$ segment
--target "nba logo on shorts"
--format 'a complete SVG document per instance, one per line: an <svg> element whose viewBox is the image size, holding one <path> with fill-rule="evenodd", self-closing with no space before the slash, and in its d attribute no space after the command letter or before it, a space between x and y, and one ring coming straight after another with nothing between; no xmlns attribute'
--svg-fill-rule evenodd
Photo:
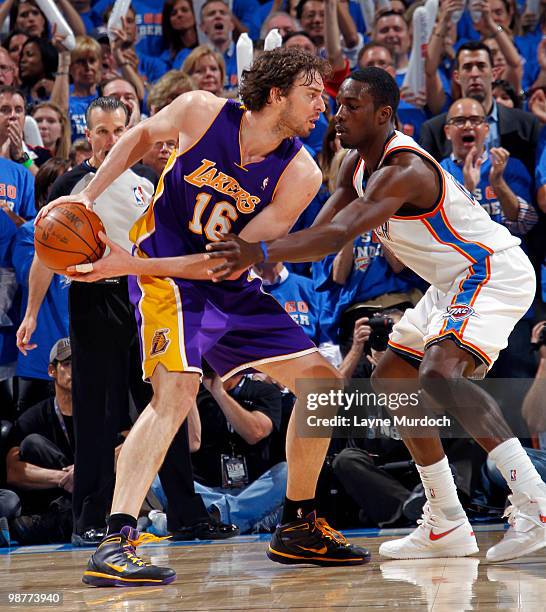
<svg viewBox="0 0 546 612"><path fill-rule="evenodd" d="M517 480L517 470L515 469L511 470L510 471L510 481L513 482Z"/></svg>
<svg viewBox="0 0 546 612"><path fill-rule="evenodd" d="M171 329L161 329L155 331L151 342L150 357L152 357L164 353L170 343L170 341L167 336Z"/></svg>
<svg viewBox="0 0 546 612"><path fill-rule="evenodd" d="M431 488L430 490L429 488L430 496L431 498L435 498L435 492L433 488Z"/></svg>

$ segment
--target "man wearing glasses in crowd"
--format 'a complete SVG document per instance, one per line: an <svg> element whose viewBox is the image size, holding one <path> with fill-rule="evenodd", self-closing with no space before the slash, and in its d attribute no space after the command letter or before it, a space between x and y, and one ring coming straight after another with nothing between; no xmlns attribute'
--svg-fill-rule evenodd
<svg viewBox="0 0 546 612"><path fill-rule="evenodd" d="M486 141L487 147L502 147L510 152L511 156L519 158L530 172L534 172L536 147L541 124L533 114L518 109L505 107L497 104L493 97L493 89L492 84L495 78L494 73L492 55L488 47L480 41L470 41L461 45L457 51L452 80L460 87L462 97L475 99L483 105L489 128L489 132ZM439 161L450 154L450 144L444 131L447 114L443 113L428 120L421 126L420 145Z"/></svg>
<svg viewBox="0 0 546 612"><path fill-rule="evenodd" d="M476 199L494 220L508 227L513 234L523 236L535 225L538 219L537 214L532 204L532 178L525 166L519 159L510 156L509 151L502 147L485 148L490 129L484 108L476 99L462 98L453 103L448 112L444 131L452 146L452 154L441 161L441 165L459 181Z"/></svg>

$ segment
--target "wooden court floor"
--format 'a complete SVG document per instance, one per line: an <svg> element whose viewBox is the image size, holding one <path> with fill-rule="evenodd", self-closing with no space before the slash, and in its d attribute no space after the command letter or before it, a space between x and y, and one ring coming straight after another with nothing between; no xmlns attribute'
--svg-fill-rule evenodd
<svg viewBox="0 0 546 612"><path fill-rule="evenodd" d="M378 537L350 537L356 542L369 547L374 560L366 566L347 568L290 567L272 563L265 557L266 538L244 536L220 543L181 544L175 543L143 546L138 550L155 563L175 567L178 580L167 587L99 589L81 584L81 575L90 553L89 549L69 549L65 547L31 547L0 551L0 610L100 610L153 612L183 610L336 610L371 610L457 612L465 610L509 610L546 611L546 549L516 562L492 565L484 562L485 550L501 536L501 531L489 530L477 533L481 551L476 558L405 561L385 561L377 555L379 544L386 539L384 530ZM33 606L8 604L8 593L31 593L61 593L63 605Z"/></svg>

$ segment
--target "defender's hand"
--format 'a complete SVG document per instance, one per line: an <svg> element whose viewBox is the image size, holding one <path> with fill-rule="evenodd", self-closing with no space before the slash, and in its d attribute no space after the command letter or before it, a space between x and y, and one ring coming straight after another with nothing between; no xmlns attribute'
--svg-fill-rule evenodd
<svg viewBox="0 0 546 612"><path fill-rule="evenodd" d="M258 243L248 243L237 236L233 234L228 234L223 237L223 240L209 244L205 247L208 252L207 259L211 260L220 259L224 259L224 263L211 262L208 272L214 282L218 282L239 276L241 271L249 268L256 263L260 263L263 259L263 253Z"/></svg>

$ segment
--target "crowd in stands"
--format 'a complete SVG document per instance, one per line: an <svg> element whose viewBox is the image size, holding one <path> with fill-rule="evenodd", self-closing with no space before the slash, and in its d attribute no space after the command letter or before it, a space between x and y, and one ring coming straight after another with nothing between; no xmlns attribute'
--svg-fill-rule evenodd
<svg viewBox="0 0 546 612"><path fill-rule="evenodd" d="M0 14L0 545L71 541L76 545L92 545L103 538L113 489L117 456L130 427L149 399L150 387L140 381L138 341L125 278L85 285L49 271L34 257L34 216L50 199L81 190L123 133L185 92L200 89L225 97L238 97L236 42L246 32L260 54L266 34L277 28L285 47L297 47L329 59L332 69L324 90L326 110L304 144L323 172L323 185L293 230L309 227L332 192L344 154L333 127L337 90L354 68L373 66L389 71L402 89L396 127L414 138L471 193L489 215L519 237L536 270L538 282L535 304L515 328L490 376L528 381L519 395L498 398L510 424L514 424L544 480L546 470L546 411L541 380L546 378L546 0L539 1L537 15L521 0L442 0L426 49L424 91L413 92L405 79L411 59L413 13L425 0L383 0L367 23L356 0L133 0L120 28L107 31L112 0L56 0L77 42L70 52L34 0L2 0ZM140 513L139 528L180 539L221 539L242 533L269 532L278 522L286 484L285 435L295 397L262 374L237 375L223 383L205 363L197 403L174 440ZM263 264L252 271L346 378L368 378L386 348L387 334L406 308L414 307L427 285L383 248L373 230L358 237L339 252L313 264ZM396 430L367 429L364 437L334 437L319 483L319 510L339 527L406 526L416 522L425 500L415 467ZM109 235L129 249L128 230L150 201L158 179L177 142L157 142L136 167L123 174L96 203ZM469 439L453 439L446 446L463 505L477 518L501 517L508 493L482 449Z"/></svg>

